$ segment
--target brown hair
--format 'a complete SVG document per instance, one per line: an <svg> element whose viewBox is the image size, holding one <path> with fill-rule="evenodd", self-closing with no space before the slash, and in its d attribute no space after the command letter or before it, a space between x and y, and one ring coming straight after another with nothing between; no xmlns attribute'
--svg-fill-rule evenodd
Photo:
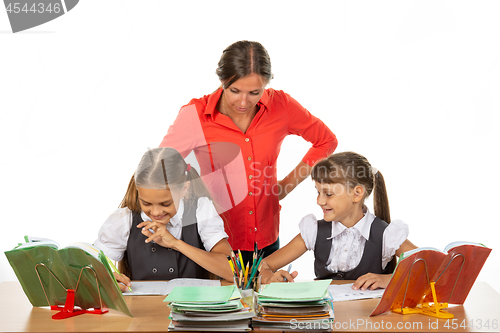
<svg viewBox="0 0 500 333"><path fill-rule="evenodd" d="M319 162L313 167L311 175L312 179L319 183L340 183L350 188L360 185L365 189L364 194L363 201L374 191L374 215L390 224L390 212L388 198L384 179L380 171L375 172L371 165L365 157L359 154L352 152L342 152L334 154L327 158Z"/></svg>
<svg viewBox="0 0 500 333"><path fill-rule="evenodd" d="M224 50L217 67L216 72L222 84L224 89L226 89L239 79L249 75L255 73L263 77L266 81L267 84L273 77L271 70L271 63L269 55L266 49L258 42L242 40L232 44Z"/></svg>
<svg viewBox="0 0 500 333"><path fill-rule="evenodd" d="M119 208L129 208L132 212L136 213L140 213L141 211L140 203L139 202L137 189L135 183L134 175L133 174L129 182L126 193L119 206Z"/></svg>

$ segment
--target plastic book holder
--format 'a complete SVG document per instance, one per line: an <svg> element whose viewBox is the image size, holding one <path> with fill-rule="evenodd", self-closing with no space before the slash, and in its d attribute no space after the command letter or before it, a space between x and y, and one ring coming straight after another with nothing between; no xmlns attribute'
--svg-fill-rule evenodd
<svg viewBox="0 0 500 333"><path fill-rule="evenodd" d="M46 299L48 304L51 308L51 310L62 310L52 316L52 319L63 319L75 316L86 313L97 314L103 314L109 311L108 309L104 309L102 305L102 301L99 284L95 270L90 266L86 266L81 269L77 283L75 289L67 289L48 267L42 263L38 263L35 267L36 272L44 293ZM74 300L75 302L75 294L78 289L82 273L86 269L91 271L94 274L98 293L99 297L99 308L94 308L93 310L83 309L75 309ZM51 275L67 293L64 307L57 305L51 305L44 286L40 277L38 270L38 266L44 266Z"/></svg>
<svg viewBox="0 0 500 333"><path fill-rule="evenodd" d="M450 319L454 317L454 315L441 309L448 308L448 302L442 303L438 302L435 285L456 257L462 257L462 264L455 280L455 283L449 297L448 301L450 300L465 262L465 258L463 254L458 254L452 257L452 258L443 271L435 281L429 281L429 276L425 259L420 258L414 261L410 269L410 270L406 286L404 299L400 308L391 309L393 312L403 314L414 314L416 313L444 319ZM424 264L428 285L429 284L431 288L433 302L426 302L422 302L413 308L404 307L410 279L413 266L420 261Z"/></svg>

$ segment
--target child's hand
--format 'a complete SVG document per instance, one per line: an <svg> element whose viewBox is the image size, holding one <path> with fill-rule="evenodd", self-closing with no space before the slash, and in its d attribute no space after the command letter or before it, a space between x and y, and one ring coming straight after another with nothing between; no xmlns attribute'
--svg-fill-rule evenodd
<svg viewBox="0 0 500 333"><path fill-rule="evenodd" d="M140 223L137 227L142 229L142 234L148 237L145 241L147 243L153 241L159 245L164 247L171 248L175 249L175 242L178 241L175 237L173 237L164 224L152 221L147 221ZM150 229L153 231L151 233Z"/></svg>
<svg viewBox="0 0 500 333"><path fill-rule="evenodd" d="M123 292L128 290L128 289L131 285L130 279L125 275L117 273L118 272L113 272L113 274L118 283L118 287L119 286L121 291Z"/></svg>
<svg viewBox="0 0 500 333"><path fill-rule="evenodd" d="M355 282L352 287L353 289L358 290L358 289L363 290L369 289L374 290L378 288L386 288L391 278L392 274L379 274L367 273L367 274L360 276Z"/></svg>
<svg viewBox="0 0 500 333"><path fill-rule="evenodd" d="M276 272L275 272L269 281L269 283L274 282L294 282L294 278L297 277L298 273L297 271L290 273L288 271L284 270L280 270Z"/></svg>
<svg viewBox="0 0 500 333"><path fill-rule="evenodd" d="M280 270L274 273L270 270L269 269L265 270L261 270L260 276L262 274L261 283L266 284L274 282L294 282L294 278L297 277L298 273L297 271L290 273L285 270Z"/></svg>

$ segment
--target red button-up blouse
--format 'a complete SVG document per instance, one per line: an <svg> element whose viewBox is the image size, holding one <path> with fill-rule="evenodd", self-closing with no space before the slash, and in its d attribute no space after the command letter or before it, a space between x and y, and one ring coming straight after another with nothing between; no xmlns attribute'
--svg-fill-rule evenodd
<svg viewBox="0 0 500 333"><path fill-rule="evenodd" d="M277 240L279 233L279 215L280 207L278 197L276 162L284 138L291 134L299 135L313 145L301 160L311 166L317 161L333 153L337 145L336 136L323 122L311 114L288 94L278 90L266 89L257 105L258 110L245 134L229 118L215 109L223 89L219 89L212 94L191 101L181 109L176 119L169 129L160 146L175 148L185 157L193 150L200 165L200 175L211 193L219 212L223 215L228 240L233 249L252 251L256 241L259 249L272 244Z"/></svg>

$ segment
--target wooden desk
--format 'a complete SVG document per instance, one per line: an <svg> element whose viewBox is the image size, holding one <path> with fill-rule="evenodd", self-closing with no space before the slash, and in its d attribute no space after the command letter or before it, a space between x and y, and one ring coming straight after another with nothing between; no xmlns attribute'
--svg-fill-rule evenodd
<svg viewBox="0 0 500 333"><path fill-rule="evenodd" d="M86 314L62 320L55 320L51 319L52 314L57 313L47 308L33 308L22 290L21 285L17 282L0 282L0 332L115 332L122 331L145 332L166 332L169 322L168 318L169 310L167 304L163 302L164 296L130 296L124 297L134 317L132 318L113 310L103 315ZM391 332L500 332L500 295L484 282L476 282L463 306L453 306L447 310L455 315L454 319L448 321L420 315L402 315L390 313L374 317L368 316L378 303L379 299L375 299L334 303L335 321L333 328L335 332L353 331L358 332L369 331ZM466 325L474 324L474 327L459 327L462 323Z"/></svg>

